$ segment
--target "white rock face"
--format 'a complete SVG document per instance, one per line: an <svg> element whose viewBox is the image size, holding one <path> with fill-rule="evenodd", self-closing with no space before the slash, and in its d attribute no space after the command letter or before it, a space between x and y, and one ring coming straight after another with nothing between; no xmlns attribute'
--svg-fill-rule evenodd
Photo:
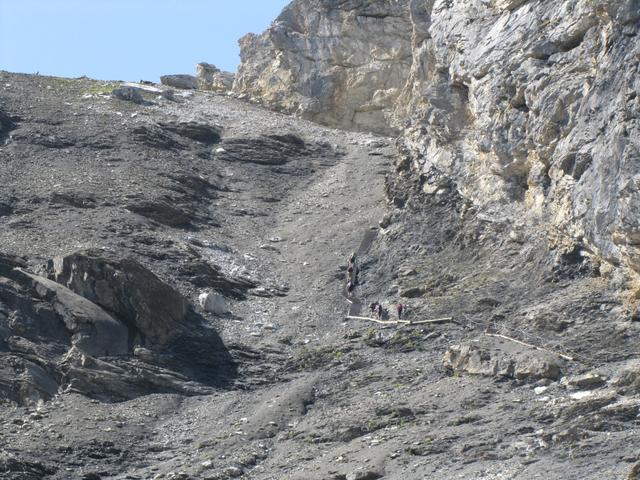
<svg viewBox="0 0 640 480"><path fill-rule="evenodd" d="M556 245L568 248L576 245L604 264L621 265L630 273L640 272L640 24L639 0L306 0L294 0L263 35L248 35L241 40L242 62L234 86L234 93L258 98L267 105L333 126L388 134L401 130L405 169L428 181L445 177L485 215L498 214L545 227Z"/></svg>
<svg viewBox="0 0 640 480"><path fill-rule="evenodd" d="M515 207L512 214L546 226L558 244L578 244L606 262L625 265L636 271L640 270L640 135L639 27L640 5L636 0L593 1L589 0L539 1L451 1L411 2L422 12L414 17L413 67L395 115L406 124L404 145L413 171L423 176L444 175L454 180L460 192L483 210L508 212L507 205Z"/></svg>
<svg viewBox="0 0 640 480"><path fill-rule="evenodd" d="M223 315L229 311L226 305L225 298L221 295L217 293L211 292L205 292L200 294L198 298L200 304L202 308L208 312L212 313L216 315Z"/></svg>
<svg viewBox="0 0 640 480"><path fill-rule="evenodd" d="M240 39L241 63L234 84L234 93L258 99L272 107L322 123L343 128L391 134L398 130L391 126L390 118L396 100L405 84L411 65L411 35L412 27L407 0L378 1L296 0L286 7L268 30L260 36L250 34Z"/></svg>
<svg viewBox="0 0 640 480"><path fill-rule="evenodd" d="M199 63L196 67L196 75L198 87L201 90L206 90L218 92L226 92L231 90L234 79L234 73L223 71L219 69L214 65L206 63Z"/></svg>

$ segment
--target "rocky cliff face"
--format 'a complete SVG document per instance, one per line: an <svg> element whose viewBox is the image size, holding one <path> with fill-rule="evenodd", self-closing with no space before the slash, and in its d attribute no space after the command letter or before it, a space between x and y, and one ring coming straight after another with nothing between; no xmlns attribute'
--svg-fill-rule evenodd
<svg viewBox="0 0 640 480"><path fill-rule="evenodd" d="M433 0L363 1L309 0L292 2L265 34L241 39L243 63L234 90L259 97L265 102L329 125L387 133L401 128L405 160L399 167L419 176L427 193L436 191L440 183L453 181L462 195L489 214L547 227L556 244L575 246L609 265L622 265L636 272L640 270L640 225L636 213L640 204L638 168L640 160L639 33L640 3L636 0L567 0L556 2L517 0Z"/></svg>
<svg viewBox="0 0 640 480"><path fill-rule="evenodd" d="M405 84L412 63L411 42L412 23L408 11L409 1L329 0L293 1L286 7L270 28L260 36L249 34L240 40L242 61L234 85L234 92L257 98L272 107L339 128L362 130L391 134L398 131L391 124L391 115L396 101Z"/></svg>

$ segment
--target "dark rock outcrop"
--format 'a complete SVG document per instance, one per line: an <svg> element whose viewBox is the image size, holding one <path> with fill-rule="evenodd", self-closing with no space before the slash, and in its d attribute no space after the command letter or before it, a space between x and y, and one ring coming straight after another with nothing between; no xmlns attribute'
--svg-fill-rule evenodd
<svg viewBox="0 0 640 480"><path fill-rule="evenodd" d="M176 74L172 75L165 75L160 77L160 80L163 85L166 85L174 88L192 90L190 89L195 89L198 87L198 83L196 77L186 74Z"/></svg>
<svg viewBox="0 0 640 480"><path fill-rule="evenodd" d="M306 145L302 139L292 134L284 135L270 135L257 138L248 138L228 139L223 142L223 150L217 153L217 157L226 161L254 163L261 165L283 165L292 160L301 157L309 155L313 152L318 149L318 145Z"/></svg>
<svg viewBox="0 0 640 480"><path fill-rule="evenodd" d="M51 263L51 275L57 282L28 272L23 258L0 254L0 398L22 404L32 403L51 398L61 389L69 389L112 402L155 392L179 392L185 394L200 394L225 383L233 374L235 368L218 335L193 311L185 298L136 262L107 252L78 252Z"/></svg>
<svg viewBox="0 0 640 480"><path fill-rule="evenodd" d="M8 115L0 109L0 141L3 142L8 135L10 131L16 127L15 123L12 120L9 115Z"/></svg>
<svg viewBox="0 0 640 480"><path fill-rule="evenodd" d="M158 279L154 274L132 259L122 259L110 252L93 250L76 253L55 259L50 265L50 276L57 282L108 311L126 324L130 332L130 345L165 345L168 341L184 332L189 311L189 303L182 295Z"/></svg>

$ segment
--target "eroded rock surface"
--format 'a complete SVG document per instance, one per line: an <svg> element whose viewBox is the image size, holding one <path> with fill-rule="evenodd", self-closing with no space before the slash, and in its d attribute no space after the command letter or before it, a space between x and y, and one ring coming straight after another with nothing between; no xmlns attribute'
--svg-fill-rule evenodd
<svg viewBox="0 0 640 480"><path fill-rule="evenodd" d="M206 392L212 384L220 385L232 373L232 363L216 332L206 327L198 316L192 312L186 299L136 262L97 252L83 252L60 259L52 275L56 282L28 272L23 259L0 254L0 354L3 364L0 374L0 396L22 404L34 404L69 389L109 401L124 399L160 391L179 392L189 394ZM136 350L145 346L149 355L142 355Z"/></svg>
<svg viewBox="0 0 640 480"><path fill-rule="evenodd" d="M233 85L234 78L234 74L230 72L222 71L214 65L206 63L199 63L196 67L196 76L198 84L198 88L202 90L207 90L221 93L230 91Z"/></svg>
<svg viewBox="0 0 640 480"><path fill-rule="evenodd" d="M378 1L296 0L286 7L270 28L262 35L249 34L240 40L242 60L233 87L234 93L250 96L280 110L337 127L385 133L396 132L390 120L394 105L407 79L411 64L411 37L412 27L407 0L388 2Z"/></svg>
<svg viewBox="0 0 640 480"><path fill-rule="evenodd" d="M554 380L559 379L561 374L560 361L551 355L538 352L517 352L505 353L501 352L495 353L474 345L452 345L447 351L443 358L444 366L458 372L465 372L471 374L511 378L530 381L544 378Z"/></svg>
<svg viewBox="0 0 640 480"><path fill-rule="evenodd" d="M4 251L15 254L0 263L0 479L29 478L227 478L234 475L258 479L435 478L625 478L638 462L638 324L620 298L621 283L582 245L558 249L542 224L530 226L514 200L471 200L460 177L433 168L424 176L407 149L399 156L392 139L332 129L264 110L250 103L197 90L166 95L166 86L144 86L144 104L123 101L108 94L115 86L83 78L74 80L0 73L0 101L15 125L0 150L0 236ZM68 295L99 310L119 324L118 339L126 337L126 352L118 355L89 351L92 330L54 305ZM489 359L489 376L443 367L442 357L456 345L476 345ZM385 321L396 319L396 302L406 303L405 318L413 324L376 324L366 319L371 301L381 302ZM68 258L60 284L33 280L53 257ZM542 347L553 356L574 358L560 366L567 382L557 381L536 351L525 344ZM229 311L215 316L197 305L203 291L223 295ZM356 250L358 282L350 305L345 296L346 258ZM132 211L127 207L153 201L151 212L159 215L173 207L174 226ZM493 375L492 360L513 368L512 375ZM528 4L500 1L517 12ZM495 331L526 344L487 335ZM164 299L145 297L155 291Z"/></svg>
<svg viewBox="0 0 640 480"><path fill-rule="evenodd" d="M256 98L273 107L334 126L380 132L403 131L402 142L406 158L405 166L429 185L443 176L450 178L461 193L493 216L513 215L544 224L558 247L571 249L576 245L599 261L640 271L636 212L640 206L636 175L640 155L638 59L638 24L640 9L636 0L594 1L589 0L539 1L368 1L298 0L291 3L262 36L248 35L241 41L242 61L233 91Z"/></svg>

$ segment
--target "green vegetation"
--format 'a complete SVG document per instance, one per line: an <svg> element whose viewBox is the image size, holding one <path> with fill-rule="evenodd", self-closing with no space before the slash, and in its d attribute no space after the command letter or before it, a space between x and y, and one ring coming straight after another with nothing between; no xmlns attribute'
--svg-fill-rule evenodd
<svg viewBox="0 0 640 480"><path fill-rule="evenodd" d="M118 86L110 83L108 84L98 84L86 90L85 93L97 95L102 94L111 94L113 90Z"/></svg>
<svg viewBox="0 0 640 480"><path fill-rule="evenodd" d="M376 329L369 329L363 339L364 343L371 347L381 347L398 352L409 352L422 349L422 344L423 338L427 332L423 329L401 330L397 331L387 337L380 331Z"/></svg>
<svg viewBox="0 0 640 480"><path fill-rule="evenodd" d="M289 362L288 368L293 371L312 370L321 368L334 362L340 361L349 350L349 348L338 348L334 346L326 346L328 347L312 348L305 348L296 358Z"/></svg>
<svg viewBox="0 0 640 480"><path fill-rule="evenodd" d="M72 79L60 77L54 77L52 81L52 87L56 89L62 89L67 88L73 85L76 81Z"/></svg>

